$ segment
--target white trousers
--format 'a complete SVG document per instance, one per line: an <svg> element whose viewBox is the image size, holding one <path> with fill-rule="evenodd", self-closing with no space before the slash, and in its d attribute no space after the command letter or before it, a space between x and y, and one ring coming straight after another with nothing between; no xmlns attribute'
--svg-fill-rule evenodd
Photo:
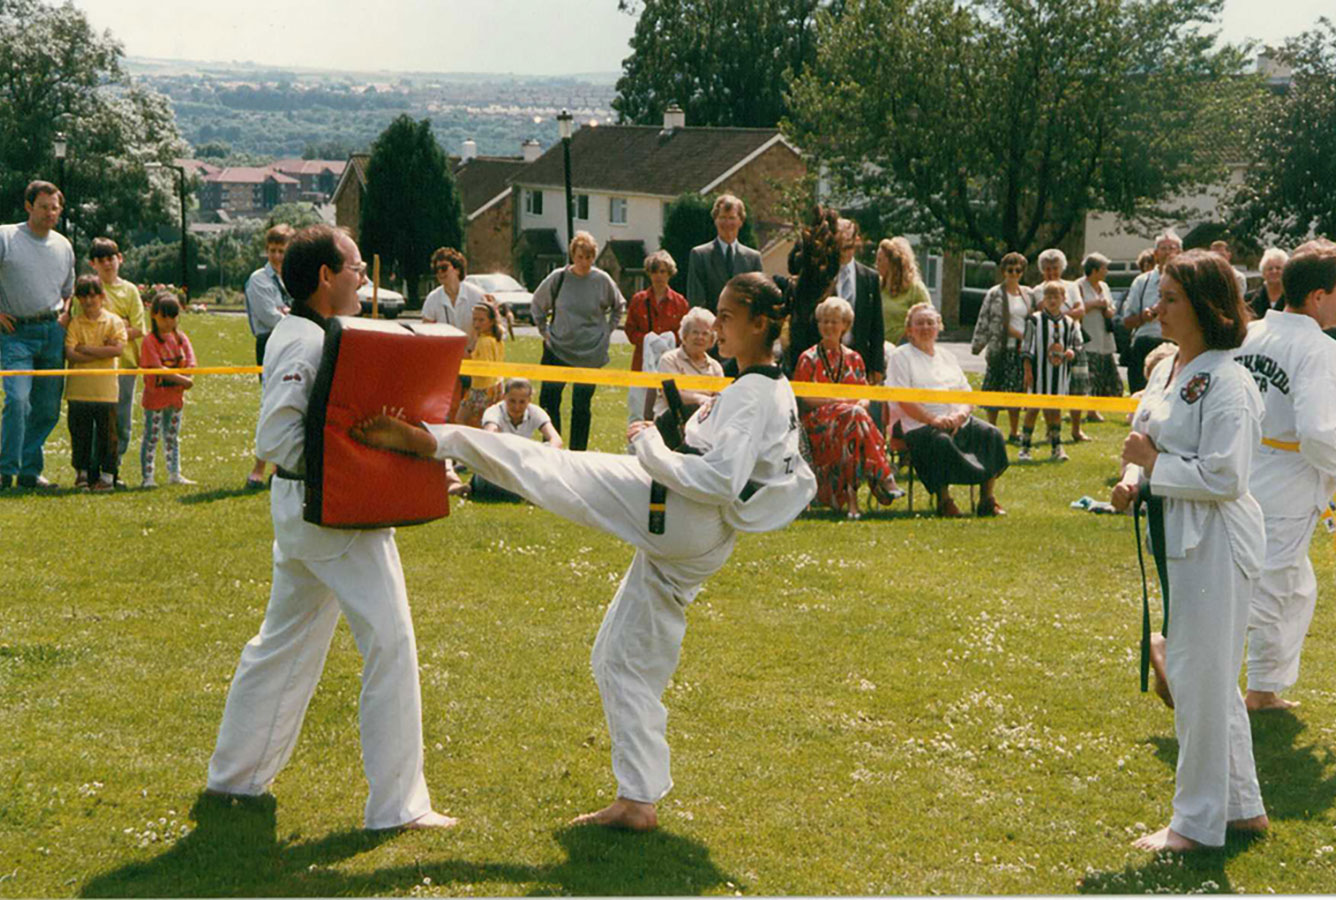
<svg viewBox="0 0 1336 900"><path fill-rule="evenodd" d="M1201 543L1183 558L1169 558L1170 615L1166 649L1166 674L1175 703L1174 718L1179 747L1171 826L1177 833L1208 846L1224 845L1227 821L1255 817L1264 814L1253 758L1250 724L1238 683L1254 583L1234 562L1222 515L1212 515Z"/></svg>
<svg viewBox="0 0 1336 900"><path fill-rule="evenodd" d="M599 629L591 659L611 737L613 771L618 783L618 796L641 802L657 802L671 789L670 754L666 736L667 712L660 699L676 668L685 629L685 608L699 591L702 582L725 564L735 541L735 532L722 520L721 509L667 493L663 535L648 532L651 480L635 458L620 455L560 450L516 436L457 426L432 426L438 441L438 456L459 459L489 481L573 522L602 530L632 544L637 550Z"/></svg>
<svg viewBox="0 0 1336 900"><path fill-rule="evenodd" d="M1248 688L1257 691L1280 692L1292 686L1298 678L1302 646L1314 613L1317 596L1317 582L1309 554L1309 547L1317 519L1317 513L1304 517L1266 517L1267 546L1263 572L1252 601L1248 627Z"/></svg>
<svg viewBox="0 0 1336 900"><path fill-rule="evenodd" d="M360 532L342 557L320 561L286 558L275 543L271 597L260 632L245 646L229 692L216 748L209 765L208 788L244 796L264 793L291 756L341 611L348 621L363 660L359 715L364 770L370 788L365 811L365 825L375 830L407 823L431 811L423 770L421 703L414 632L400 560L391 532Z"/></svg>

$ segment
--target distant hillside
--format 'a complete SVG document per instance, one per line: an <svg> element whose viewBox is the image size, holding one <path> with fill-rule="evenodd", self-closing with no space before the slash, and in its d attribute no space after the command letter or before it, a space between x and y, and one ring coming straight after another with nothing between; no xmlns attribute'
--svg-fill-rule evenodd
<svg viewBox="0 0 1336 900"><path fill-rule="evenodd" d="M392 119L402 113L429 121L446 151L457 154L464 139L473 138L482 154L518 155L522 141L534 137L545 147L557 139L555 116L563 106L570 109L579 123L612 121L615 73L560 77L463 73L339 72L266 66L129 58L126 67L138 80L170 97L182 135L194 146L217 156L298 157L308 148L320 148L325 152L365 149Z"/></svg>

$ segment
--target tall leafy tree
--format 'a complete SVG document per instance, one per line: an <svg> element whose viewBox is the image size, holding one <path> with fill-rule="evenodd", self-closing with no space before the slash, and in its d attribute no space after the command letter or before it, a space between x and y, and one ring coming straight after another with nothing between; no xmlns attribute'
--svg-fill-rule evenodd
<svg viewBox="0 0 1336 900"><path fill-rule="evenodd" d="M978 250L995 260L1013 249L1029 254L1060 242L1083 224L1088 210L1104 210L1128 217L1149 214L1191 189L1224 179L1226 156L1235 148L1260 95L1260 80L1244 76L1249 61L1244 48L1218 45L1209 27L1219 20L1223 0L849 0L842 16L818 15L818 59L791 87L788 129L824 170L837 194L881 204L888 227L934 234L949 247Z"/></svg>
<svg viewBox="0 0 1336 900"><path fill-rule="evenodd" d="M174 220L175 192L166 179L149 179L145 162L169 163L188 147L179 136L170 105L164 96L133 84L122 69L123 47L108 32L98 33L71 2L57 7L35 0L0 0L0 103L0 214L5 222L24 218L22 189L31 179L62 180L67 200L67 218L81 242L102 234L121 234ZM63 176L54 155L54 139L58 130L66 133L68 147Z"/></svg>
<svg viewBox="0 0 1336 900"><path fill-rule="evenodd" d="M462 206L445 154L432 133L429 120L415 121L407 115L400 115L381 133L372 146L366 169L367 187L361 210L360 233L362 254L367 258L377 252L393 278L406 280L409 301L417 304L422 279L428 274L431 253L440 246L463 248Z"/></svg>
<svg viewBox="0 0 1336 900"><path fill-rule="evenodd" d="M1238 233L1267 241L1302 241L1313 234L1336 237L1336 153L1332 150L1336 131L1336 24L1324 17L1313 29L1288 42L1276 56L1277 61L1292 67L1292 76L1288 88L1270 99L1251 134L1250 161L1244 184L1234 200Z"/></svg>
<svg viewBox="0 0 1336 900"><path fill-rule="evenodd" d="M659 124L666 108L675 103L685 111L688 125L773 127L787 112L783 89L790 77L804 70L816 57L815 25L818 9L838 14L844 0L619 0L619 10L639 16L613 104L623 123Z"/></svg>

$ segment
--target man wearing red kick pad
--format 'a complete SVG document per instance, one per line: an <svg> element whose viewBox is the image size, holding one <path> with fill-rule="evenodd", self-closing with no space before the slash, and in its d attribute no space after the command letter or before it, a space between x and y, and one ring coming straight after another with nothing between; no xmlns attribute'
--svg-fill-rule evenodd
<svg viewBox="0 0 1336 900"><path fill-rule="evenodd" d="M341 611L347 619L364 660L359 708L364 770L370 787L364 821L369 829L450 827L456 820L432 811L423 772L420 686L414 632L403 574L392 530L333 530L303 521L306 415L325 340L325 322L331 316L356 314L361 306L356 290L365 282L366 267L354 242L345 234L322 224L301 230L289 244L283 265L283 281L293 299L291 314L275 325L264 354L265 376L256 438L257 456L278 466L270 499L275 535L271 597L260 632L244 647L229 693L216 747L208 768L208 793L235 795L263 795L292 753Z"/></svg>

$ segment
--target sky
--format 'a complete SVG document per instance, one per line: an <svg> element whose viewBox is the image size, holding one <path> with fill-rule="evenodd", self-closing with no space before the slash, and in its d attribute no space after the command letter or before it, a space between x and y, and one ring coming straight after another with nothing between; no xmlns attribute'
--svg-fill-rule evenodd
<svg viewBox="0 0 1336 900"><path fill-rule="evenodd" d="M615 0L267 0L73 0L98 29L110 29L131 56L170 59L252 62L270 66L329 69L560 75L617 72L629 50L628 42L634 30L635 17L618 11ZM1336 17L1334 0L1226 0L1222 34L1232 42L1249 38L1275 44L1311 26L1321 14Z"/></svg>

